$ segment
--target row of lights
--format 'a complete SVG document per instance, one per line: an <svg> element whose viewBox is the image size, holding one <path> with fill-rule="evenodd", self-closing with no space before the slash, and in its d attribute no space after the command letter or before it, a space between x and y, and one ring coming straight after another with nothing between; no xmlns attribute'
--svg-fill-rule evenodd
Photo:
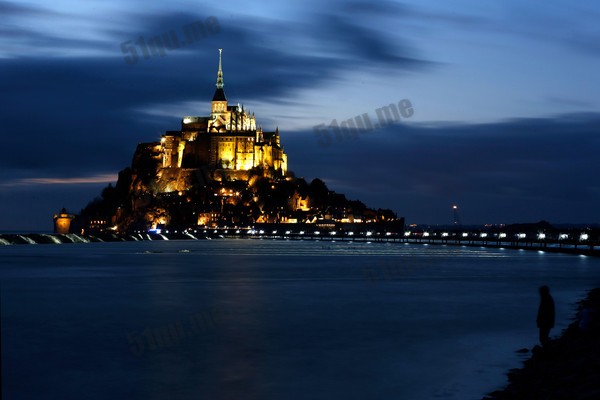
<svg viewBox="0 0 600 400"><path fill-rule="evenodd" d="M254 235L258 234L261 235L266 234L264 230L249 229L245 232L250 235ZM352 230L344 233L349 236L354 236L355 234ZM328 231L329 235L334 236L339 233L336 231ZM289 230L285 231L285 235L296 234L295 232ZM372 236L374 232L368 231L363 233L366 236ZM316 230L312 233L315 235L322 235L322 231ZM303 230L296 233L302 235L309 234ZM277 230L273 230L271 234L275 235L279 232ZM390 236L394 234L390 232L386 232L385 235ZM380 235L380 232L376 232L375 235ZM241 233L238 229L235 233ZM217 232L215 229L215 233ZM224 232L227 233L227 231Z"/></svg>
<svg viewBox="0 0 600 400"><path fill-rule="evenodd" d="M589 239L589 235L586 233L582 233L579 238L580 241L585 241ZM524 239L527 237L527 233L518 233L514 235L518 239ZM566 240L570 237L568 234L564 234L560 233L558 237L559 240ZM546 239L546 233L540 233L537 235L537 239L542 240ZM466 238L470 235L477 236L477 234L471 234L467 232L463 232L461 237ZM488 233L483 232L479 234L479 238L488 238ZM410 236L415 234L410 231L406 231L404 234L405 238ZM507 237L507 233L499 233L498 238L502 239ZM446 232L442 232L440 237L448 237L450 233ZM423 232L422 236L427 237L431 236L430 232Z"/></svg>
<svg viewBox="0 0 600 400"><path fill-rule="evenodd" d="M259 234L260 235L266 234L264 230L247 229L246 234L253 235ZM581 233L579 240L582 241L587 241L590 236L586 233ZM514 235L518 239L525 239L528 235L525 233L518 233ZM558 237L559 240L567 240L570 235L562 233ZM537 239L542 240L546 239L546 233L538 233ZM152 233L161 234L162 230L159 228L150 230L147 232ZM488 238L488 233L483 232L479 234L479 238ZM507 237L507 233L499 233L497 238L502 239ZM403 236L408 237L415 234L410 231L405 231ZM442 232L440 237L449 237L449 232ZM364 232L365 236L370 236L374 235L372 231ZM431 236L430 232L423 232L422 236L427 237ZM466 238L471 234L467 232L463 232L462 237ZM345 233L349 236L354 236L353 230ZM333 236L337 235L337 231L330 231L329 234ZM287 235L293 234L289 229L284 233ZM314 235L321 235L319 230L314 231ZM299 230L298 234L303 235L307 232ZM385 235L390 236L394 234L390 232L386 232ZM272 234L275 235L279 232L273 229ZM240 234L241 230L237 229L234 233ZM225 229L223 233L228 234L229 230ZM213 233L217 234L219 231L215 229ZM165 230L165 233L169 234L169 230ZM178 233L178 231L174 229L174 233ZM380 235L380 233L376 231L376 235ZM192 232L197 233L197 229ZM202 232L207 233L206 229ZM183 233L187 233L186 229Z"/></svg>

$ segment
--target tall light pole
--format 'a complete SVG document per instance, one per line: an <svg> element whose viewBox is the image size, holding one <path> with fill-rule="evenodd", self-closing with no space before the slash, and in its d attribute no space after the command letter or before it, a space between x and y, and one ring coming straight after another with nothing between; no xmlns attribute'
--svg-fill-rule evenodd
<svg viewBox="0 0 600 400"><path fill-rule="evenodd" d="M453 219L453 225L456 226L460 226L460 222L458 212L458 206L455 204L452 205Z"/></svg>

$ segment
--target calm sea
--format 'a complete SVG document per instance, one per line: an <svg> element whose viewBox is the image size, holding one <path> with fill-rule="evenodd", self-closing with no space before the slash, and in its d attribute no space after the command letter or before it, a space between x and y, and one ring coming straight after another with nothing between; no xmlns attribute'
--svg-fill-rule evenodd
<svg viewBox="0 0 600 400"><path fill-rule="evenodd" d="M232 240L178 241L0 246L0 255L3 391L6 399L275 399L279 400L334 399L477 399L504 384L507 369L519 367L523 358L514 351L536 344L537 287L549 284L557 306L557 326L552 333L557 336L574 315L575 302L584 296L587 289L600 286L600 258L510 250L398 244L254 240Z"/></svg>

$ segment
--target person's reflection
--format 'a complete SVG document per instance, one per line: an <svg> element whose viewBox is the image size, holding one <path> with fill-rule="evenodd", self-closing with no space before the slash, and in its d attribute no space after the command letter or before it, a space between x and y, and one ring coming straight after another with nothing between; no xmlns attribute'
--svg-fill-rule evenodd
<svg viewBox="0 0 600 400"><path fill-rule="evenodd" d="M544 285L539 288L540 298L541 298L537 316L537 325L539 329L539 339L542 346L547 347L549 343L549 333L555 322L555 308L553 299L550 293L549 287Z"/></svg>

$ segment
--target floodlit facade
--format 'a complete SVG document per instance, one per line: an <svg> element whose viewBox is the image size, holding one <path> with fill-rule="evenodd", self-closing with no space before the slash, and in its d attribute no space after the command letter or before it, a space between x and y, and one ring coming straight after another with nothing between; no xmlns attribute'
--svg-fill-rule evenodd
<svg viewBox="0 0 600 400"><path fill-rule="evenodd" d="M273 171L277 175L284 176L287 171L287 157L281 144L278 128L273 132L265 132L256 123L255 116L239 105L229 105L224 90L222 63L222 50L219 48L219 64L215 91L211 104L211 112L209 116L186 116L182 118L181 131L168 131L161 137L159 153L162 169L181 168L187 169L207 167L212 171L221 171L213 176L217 180L224 176L233 179L246 179L248 175L244 172L256 168Z"/></svg>

